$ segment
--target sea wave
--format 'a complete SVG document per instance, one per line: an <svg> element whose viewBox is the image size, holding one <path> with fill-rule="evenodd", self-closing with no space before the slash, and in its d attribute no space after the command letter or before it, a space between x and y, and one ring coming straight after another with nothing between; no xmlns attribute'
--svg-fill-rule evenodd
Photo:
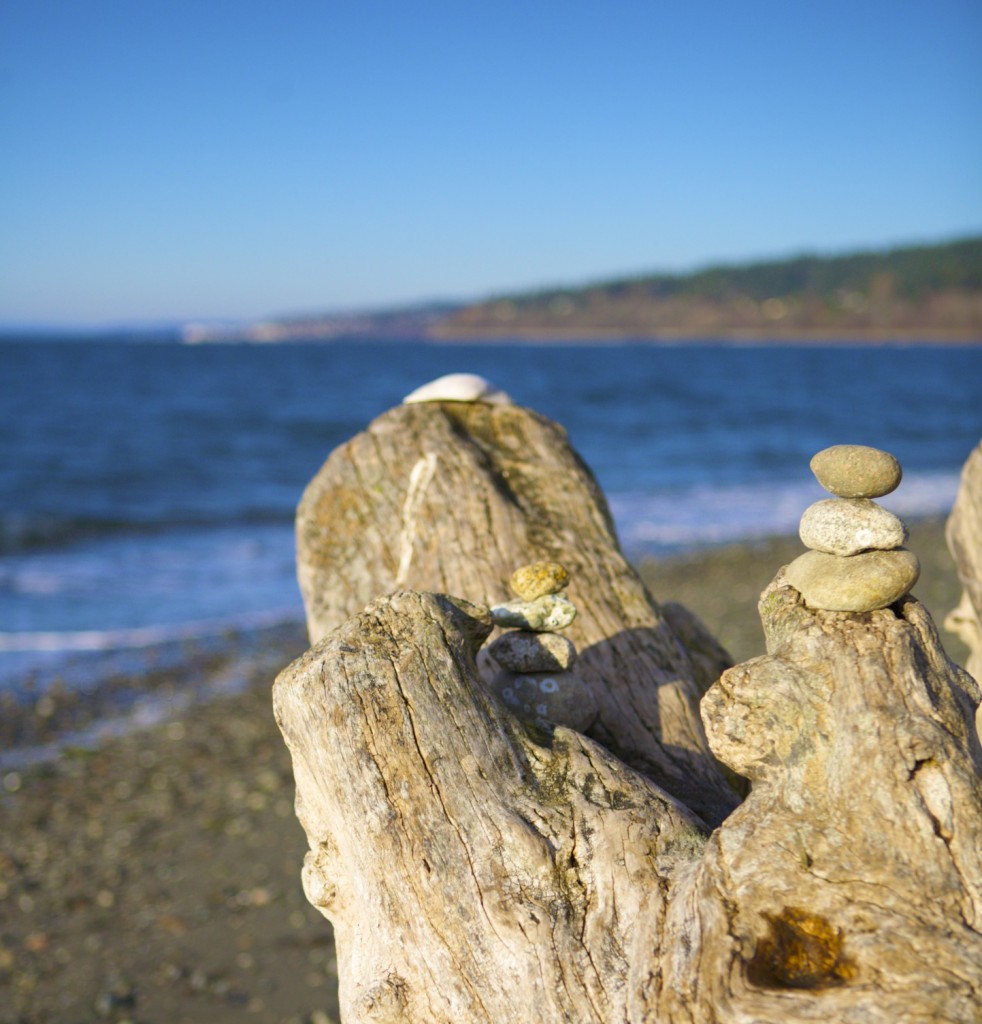
<svg viewBox="0 0 982 1024"><path fill-rule="evenodd" d="M108 533L125 529L127 523L83 517L62 518L41 513L8 513L0 514L0 555L73 542L83 536Z"/></svg>
<svg viewBox="0 0 982 1024"><path fill-rule="evenodd" d="M623 547L631 555L667 553L687 549L796 533L801 514L813 502L831 497L813 479L784 483L770 482L764 485L717 485L706 483L682 490L654 492L629 492L610 495L609 501ZM947 515L958 491L959 475L958 471L907 473L898 491L877 500L880 504L902 517L921 518Z"/></svg>
<svg viewBox="0 0 982 1024"><path fill-rule="evenodd" d="M180 661L182 646L224 642L225 634L254 634L283 623L303 622L303 610L296 581L292 528L284 523L271 526L165 530L146 535L93 537L58 548L9 554L0 560L0 691L14 692L28 679L41 690L58 678L78 686L111 672L119 673L162 657ZM829 497L813 479L799 479L785 483L767 481L751 485L700 484L686 488L614 492L609 499L622 544L629 557L658 556L691 549L796 533L801 514L812 502ZM947 515L958 489L959 473L951 471L908 474L897 492L879 500L888 508L907 519Z"/></svg>
<svg viewBox="0 0 982 1024"><path fill-rule="evenodd" d="M292 513L286 516L281 510L247 508L233 517L225 513L210 515L167 515L127 518L114 518L82 515L60 516L44 512L0 512L0 555L5 555L61 547L82 541L122 535L153 535L175 530L220 529L230 525L243 526L289 525Z"/></svg>
<svg viewBox="0 0 982 1024"><path fill-rule="evenodd" d="M270 609L223 618L191 621L170 625L161 625L124 629L0 632L0 653L21 652L100 652L130 649L142 649L170 643L204 639L233 633L281 626L296 622L299 618L297 607Z"/></svg>

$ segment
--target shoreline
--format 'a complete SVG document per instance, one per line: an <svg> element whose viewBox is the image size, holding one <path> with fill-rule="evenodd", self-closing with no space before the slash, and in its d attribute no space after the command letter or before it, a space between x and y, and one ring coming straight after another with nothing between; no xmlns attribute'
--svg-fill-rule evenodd
<svg viewBox="0 0 982 1024"><path fill-rule="evenodd" d="M754 347L868 347L953 347L966 348L982 346L982 336L977 332L938 331L883 332L799 330L780 333L766 333L735 331L718 333L662 331L655 333L624 329L580 329L556 330L529 328L514 332L495 329L394 335L374 333L285 334L275 339L253 337L247 332L225 337L203 338L190 342L177 337L173 343L192 346L209 345L304 345L358 343L396 345L410 343L450 347L473 345L521 346L526 345L584 346L629 345L660 347L711 346Z"/></svg>
<svg viewBox="0 0 982 1024"><path fill-rule="evenodd" d="M153 726L223 696L239 693L268 677L306 648L306 633L301 610L295 618L252 628L238 628L149 644L144 647L95 652L93 659L68 662L51 678L29 679L21 688L0 690L0 773L50 761L64 748L97 747L110 738ZM73 672L76 677L70 687L62 679Z"/></svg>
<svg viewBox="0 0 982 1024"><path fill-rule="evenodd" d="M175 631L175 635L121 648L80 649L69 659L43 670L29 669L21 681L0 685L0 773L57 758L59 748L96 746L115 736L150 726L226 694L241 692L259 679L274 676L278 667L304 651L307 642L301 606L294 614L263 618L199 632ZM760 632L756 614L756 597L771 577L770 566L788 563L804 550L796 537L776 535L676 548L626 548L627 554L657 599L678 601L697 613L738 662L764 652L752 639ZM942 595L924 600L940 624L959 598L940 518L909 519L913 546L925 549L923 576L915 589L920 597L931 580L949 579ZM715 574L722 578L715 586L709 578Z"/></svg>
<svg viewBox="0 0 982 1024"><path fill-rule="evenodd" d="M115 738L96 749L69 748L50 762L0 772L0 1020L6 1024L68 1024L97 1017L111 1021L262 1022L266 1024L331 1024L337 1020L337 972L330 926L304 899L299 875L307 843L293 812L293 779L288 754L273 720L269 691L274 674L305 647L302 635L285 633L263 646L241 686L185 708L174 704L169 719ZM640 571L657 601L679 601L697 613L739 662L764 652L756 605L758 593L780 567L803 550L797 538L782 537L639 561ZM941 628L944 616L957 600L958 583L943 538L943 520L910 521L910 547L922 560L922 576L914 592L931 610L949 655L963 663L955 638ZM223 667L203 660L195 668L202 686Z"/></svg>
<svg viewBox="0 0 982 1024"><path fill-rule="evenodd" d="M640 329L582 328L555 329L527 327L511 331L491 327L442 332L429 331L417 340L439 344L500 344L504 345L541 344L616 344L633 343L641 345L681 346L688 345L833 346L906 345L966 347L982 345L982 336L976 331L937 330L886 331L834 329L789 329L781 333L750 330L729 330L706 332L663 330L647 333Z"/></svg>

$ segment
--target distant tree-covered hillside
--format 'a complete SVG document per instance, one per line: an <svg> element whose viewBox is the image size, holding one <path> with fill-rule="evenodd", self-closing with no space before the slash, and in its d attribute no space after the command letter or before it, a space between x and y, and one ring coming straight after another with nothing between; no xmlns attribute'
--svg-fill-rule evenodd
<svg viewBox="0 0 982 1024"><path fill-rule="evenodd" d="M740 266L715 266L681 275L657 274L604 282L578 288L561 288L504 296L457 310L430 329L440 337L574 337L578 336L711 337L857 337L982 340L982 237L942 244L830 257L807 255Z"/></svg>

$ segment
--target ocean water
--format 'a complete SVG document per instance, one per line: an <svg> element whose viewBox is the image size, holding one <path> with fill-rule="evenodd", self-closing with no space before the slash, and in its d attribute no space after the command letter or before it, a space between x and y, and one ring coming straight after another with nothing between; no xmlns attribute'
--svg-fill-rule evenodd
<svg viewBox="0 0 982 1024"><path fill-rule="evenodd" d="M656 553L794 531L803 508L823 495L807 468L812 453L833 443L866 443L892 451L904 464L904 483L882 503L907 517L946 513L955 495L960 467L982 434L982 347L581 344L498 345L359 342L263 346L7 341L0 348L0 692L37 694L53 678L70 687L92 686L111 661L196 640L298 621L303 616L293 568L292 514L303 488L331 451L420 384L450 371L479 372L523 404L561 422L607 492L624 548L631 554Z"/></svg>

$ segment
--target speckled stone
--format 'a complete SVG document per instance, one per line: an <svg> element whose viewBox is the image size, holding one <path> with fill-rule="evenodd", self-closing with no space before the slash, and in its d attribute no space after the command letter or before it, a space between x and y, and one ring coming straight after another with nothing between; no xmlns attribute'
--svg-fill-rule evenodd
<svg viewBox="0 0 982 1024"><path fill-rule="evenodd" d="M879 449L858 445L837 445L822 450L811 459L810 466L818 482L828 491L840 497L849 498L875 498L890 493L899 485L902 475L901 466L893 455Z"/></svg>
<svg viewBox="0 0 982 1024"><path fill-rule="evenodd" d="M905 548L889 551L871 551L847 557L810 550L793 561L785 570L787 581L798 590L809 607L833 611L862 612L887 607L908 593L918 579L920 568L917 557Z"/></svg>
<svg viewBox="0 0 982 1024"><path fill-rule="evenodd" d="M502 634L489 646L488 651L498 664L510 671L519 673L538 672L555 672L569 669L575 660L576 654L575 645L567 638L557 633L514 630Z"/></svg>
<svg viewBox="0 0 982 1024"><path fill-rule="evenodd" d="M800 519L799 536L807 548L840 556L851 556L867 550L889 550L903 546L909 536L905 524L895 515L869 499L852 499L834 498L820 501L807 508Z"/></svg>
<svg viewBox="0 0 982 1024"><path fill-rule="evenodd" d="M403 399L403 404L444 401L467 402L477 401L501 404L511 404L509 396L492 385L484 378L474 374L462 373L456 373L443 376L417 388Z"/></svg>
<svg viewBox="0 0 982 1024"><path fill-rule="evenodd" d="M569 573L560 563L548 561L539 561L517 569L513 574L510 581L511 588L522 600L531 601L539 597L560 592L569 584Z"/></svg>
<svg viewBox="0 0 982 1024"><path fill-rule="evenodd" d="M589 728L597 718L598 708L595 698L588 686L580 677L569 671L550 673L531 673L515 674L505 671L496 676L492 685L505 704L521 718L539 725L557 724L582 732Z"/></svg>
<svg viewBox="0 0 982 1024"><path fill-rule="evenodd" d="M572 623L576 615L576 608L564 595L548 594L531 601L516 600L490 608L492 618L495 624L502 627L536 631L553 631L563 629Z"/></svg>

